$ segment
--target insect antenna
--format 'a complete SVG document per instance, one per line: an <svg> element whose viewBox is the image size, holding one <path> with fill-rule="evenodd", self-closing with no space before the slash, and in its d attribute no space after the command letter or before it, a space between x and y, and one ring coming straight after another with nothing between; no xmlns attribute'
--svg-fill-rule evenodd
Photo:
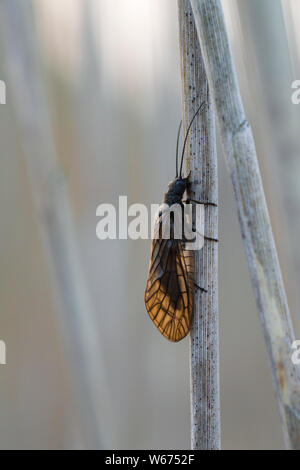
<svg viewBox="0 0 300 470"><path fill-rule="evenodd" d="M181 119L179 126L177 134L176 152L176 179L178 176L178 154L179 142L180 134L182 126L182 121Z"/></svg>
<svg viewBox="0 0 300 470"><path fill-rule="evenodd" d="M202 102L192 118L188 127L184 141L182 152L180 170L180 177L182 177L182 171L183 161L187 140L191 126L192 126L193 122L197 115L198 114L205 103L206 102Z"/></svg>

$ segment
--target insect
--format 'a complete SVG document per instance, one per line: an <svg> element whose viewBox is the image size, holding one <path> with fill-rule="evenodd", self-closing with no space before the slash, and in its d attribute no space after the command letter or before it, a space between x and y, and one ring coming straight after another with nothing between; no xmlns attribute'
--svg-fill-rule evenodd
<svg viewBox="0 0 300 470"><path fill-rule="evenodd" d="M172 342L178 342L188 334L191 328L193 315L194 288L196 287L206 292L203 288L196 286L194 278L195 272L195 255L194 251L186 249L186 239L184 235L180 238L174 238L174 215L170 214L170 238L163 238L162 229L164 218L169 207L178 204L183 211L184 202L201 202L189 199L184 201L183 197L188 185L188 177L182 178L182 169L184 156L188 135L194 120L204 104L203 102L190 121L185 137L181 157L180 171L178 173L178 151L181 123L178 129L176 151L176 177L169 184L164 196L163 204L160 208L154 227L149 269L145 292L145 303L148 314L162 335ZM217 241L211 238L203 237L208 240ZM216 205L212 203L207 204Z"/></svg>

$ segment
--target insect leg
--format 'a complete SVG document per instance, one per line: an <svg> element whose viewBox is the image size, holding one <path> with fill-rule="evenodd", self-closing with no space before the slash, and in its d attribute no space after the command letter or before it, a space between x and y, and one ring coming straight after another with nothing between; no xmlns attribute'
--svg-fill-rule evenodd
<svg viewBox="0 0 300 470"><path fill-rule="evenodd" d="M188 203L193 202L199 204L211 206L216 207L218 207L216 203L211 202L207 201L201 201L193 199L188 197L186 200L182 201L183 202L187 204L190 204Z"/></svg>
<svg viewBox="0 0 300 470"><path fill-rule="evenodd" d="M208 202L206 203L202 203L199 201L194 200L190 198L188 198L184 201L181 202L188 204L195 202L194 203L210 205L217 207L217 204ZM204 239L205 240L209 241L218 242L218 239L211 237L206 236L203 234L199 232L198 232L200 236L202 236ZM196 232L196 230L193 226L192 228L192 232Z"/></svg>
<svg viewBox="0 0 300 470"><path fill-rule="evenodd" d="M202 287L201 287L196 284L196 282L194 282L195 287L196 287L200 290L206 293L209 292L207 290Z"/></svg>

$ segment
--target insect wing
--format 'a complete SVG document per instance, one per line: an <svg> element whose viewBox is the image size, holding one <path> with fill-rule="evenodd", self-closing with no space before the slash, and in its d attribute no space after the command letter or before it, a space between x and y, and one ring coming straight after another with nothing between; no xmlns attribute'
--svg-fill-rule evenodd
<svg viewBox="0 0 300 470"><path fill-rule="evenodd" d="M194 269L194 252L190 250L185 250L185 241L178 239L173 239L153 238L149 270L145 294L145 302L146 308L150 317L162 335L171 341L176 342L184 338L190 330L192 321L193 309ZM163 214L160 214L157 219L154 230L154 235L159 234L162 221Z"/></svg>

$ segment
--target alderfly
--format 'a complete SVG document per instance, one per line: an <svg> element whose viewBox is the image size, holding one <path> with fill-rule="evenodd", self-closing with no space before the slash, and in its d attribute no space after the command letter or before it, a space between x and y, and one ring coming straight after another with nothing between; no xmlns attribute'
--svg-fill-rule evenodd
<svg viewBox="0 0 300 470"><path fill-rule="evenodd" d="M181 123L178 129L176 151L176 177L169 184L164 196L163 204L155 222L151 253L149 270L145 293L145 305L150 317L162 335L172 342L178 342L188 334L191 328L193 315L193 304L195 284L194 280L195 262L194 251L186 249L186 239L183 233L181 238L174 237L174 217L170 219L170 237L165 239L162 235L162 227L166 210L174 205L180 205L183 214L184 201L183 197L188 185L188 177L182 177L182 171L185 149L190 129L195 118L200 111L204 103L202 103L191 120L186 133L182 150L180 168L178 173L178 151Z"/></svg>

